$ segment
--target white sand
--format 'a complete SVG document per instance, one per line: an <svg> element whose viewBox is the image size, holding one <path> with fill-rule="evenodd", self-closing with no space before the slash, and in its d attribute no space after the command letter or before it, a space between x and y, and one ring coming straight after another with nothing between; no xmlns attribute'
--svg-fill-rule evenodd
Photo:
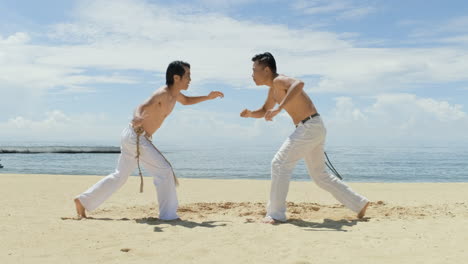
<svg viewBox="0 0 468 264"><path fill-rule="evenodd" d="M321 190L312 182L292 182L288 198L290 205L288 209L290 221L279 225L269 225L258 223L264 213L264 205L269 193L269 181L239 180L206 180L182 179L178 191L182 221L164 222L157 219L156 194L150 178L145 178L145 193L139 194L139 178L131 177L127 183L97 210L88 214L94 219L72 220L75 214L72 198L102 178L93 176L33 175L16 175L0 174L1 205L0 210L0 263L236 263L465 263L468 258L468 183L350 183L351 187L374 202L368 209L367 220L357 221L354 213L338 204L331 195Z"/></svg>

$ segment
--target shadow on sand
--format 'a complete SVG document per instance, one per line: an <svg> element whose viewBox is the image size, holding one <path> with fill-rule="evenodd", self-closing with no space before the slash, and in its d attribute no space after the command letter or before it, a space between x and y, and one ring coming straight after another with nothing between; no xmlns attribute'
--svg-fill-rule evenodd
<svg viewBox="0 0 468 264"><path fill-rule="evenodd" d="M368 222L370 218L368 217L364 217L366 218L349 220L343 219L338 220L328 219L324 219L322 223L315 222L305 221L301 219L290 219L282 224L289 224L304 228L308 231L328 231L332 230L344 232L348 231L342 228L346 227L350 227L354 226L359 222Z"/></svg>
<svg viewBox="0 0 468 264"><path fill-rule="evenodd" d="M146 218L135 219L136 222L140 224L146 224L154 226L154 232L162 232L164 227L160 227L159 225L182 226L182 227L191 228L201 227L208 228L222 227L226 226L226 223L224 223L217 221L204 221L200 223L187 220L183 220L179 219L168 221L157 218L149 217L144 217Z"/></svg>
<svg viewBox="0 0 468 264"><path fill-rule="evenodd" d="M188 228L193 228L200 227L209 228L222 227L228 225L219 221L204 221L199 223L197 222L186 220L177 219L168 221L153 217L148 217L131 219L127 218L114 218L102 217L104 218L92 217L83 218L77 217L61 217L62 220L85 220L108 221L134 221L140 224L145 224L155 226L154 229L155 232L162 232L164 227L160 227L160 225L180 226Z"/></svg>
<svg viewBox="0 0 468 264"><path fill-rule="evenodd" d="M179 219L168 221L153 217L147 217L131 219L127 218L100 218L90 217L86 218L72 217L62 217L61 220L87 220L110 221L134 221L139 224L145 224L154 226L154 232L163 232L163 229L169 226L181 226L187 228L194 228L198 227L209 228L224 227L228 221L209 221L197 222ZM347 227L351 227L357 225L358 222L368 222L371 217L366 217L362 219L345 220L347 219L334 220L332 219L324 219L322 223L317 222L305 221L301 219L291 218L287 222L274 224L277 225L293 225L302 228L307 231L338 231L345 232L349 231L342 228ZM244 223L257 223L251 219L250 219Z"/></svg>

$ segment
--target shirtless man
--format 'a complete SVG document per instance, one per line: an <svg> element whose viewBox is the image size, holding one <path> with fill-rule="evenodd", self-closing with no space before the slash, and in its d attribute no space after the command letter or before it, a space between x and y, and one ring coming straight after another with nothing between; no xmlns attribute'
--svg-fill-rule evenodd
<svg viewBox="0 0 468 264"><path fill-rule="evenodd" d="M363 218L369 202L366 198L354 192L343 182L333 175L326 172L324 157L324 146L326 130L314 104L303 89L304 83L300 80L283 75L279 75L276 71L276 63L274 57L268 52L252 57L253 65L253 79L257 86L264 85L270 86L265 104L260 109L253 111L245 109L240 113L240 117L264 118L269 122L284 109L291 117L296 127L295 131L288 137L274 157L271 166L271 175L272 179L270 197L267 207L267 213L262 222L271 224L286 221L286 199L289 187L289 183L292 172L296 164L300 159L304 159L310 176L318 186L329 192L344 205L358 214L358 218ZM277 103L278 107L274 108Z"/></svg>
<svg viewBox="0 0 468 264"><path fill-rule="evenodd" d="M123 130L121 137L121 152L115 172L102 179L83 193L77 196L74 200L78 216L86 218L86 211L92 211L100 205L125 183L132 171L141 163L152 177L157 190L157 195L159 207L159 218L163 220L173 220L179 218L177 214L178 202L176 192L176 186L177 182L171 165L156 147L151 143L151 137L161 126L166 117L172 112L176 102L186 105L190 105L225 96L220 91L213 91L208 96L188 97L181 93L182 90L187 90L191 81L189 64L181 61L175 61L169 64L166 73L166 85L160 88L145 102L136 109L133 120L129 126Z"/></svg>

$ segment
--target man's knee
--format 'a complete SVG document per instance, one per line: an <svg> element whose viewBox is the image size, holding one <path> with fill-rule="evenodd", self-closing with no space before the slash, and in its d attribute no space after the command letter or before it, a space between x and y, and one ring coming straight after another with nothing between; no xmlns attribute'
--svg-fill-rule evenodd
<svg viewBox="0 0 468 264"><path fill-rule="evenodd" d="M271 164L271 168L274 169L281 169L284 165L285 164L284 160L277 156L276 156L272 159Z"/></svg>
<svg viewBox="0 0 468 264"><path fill-rule="evenodd" d="M293 163L288 162L281 158L277 157L276 157L272 160L271 165L271 174L272 180L285 180L289 179L290 175L292 169L291 166L293 167L295 166L291 164Z"/></svg>
<svg viewBox="0 0 468 264"><path fill-rule="evenodd" d="M317 171L316 174L318 176L314 177L315 184L316 183L320 188L325 189L326 189L333 184L337 179L337 178L323 171Z"/></svg>
<svg viewBox="0 0 468 264"><path fill-rule="evenodd" d="M293 162L284 157L285 156L276 155L271 162L271 166L272 170L281 170L288 169L288 170L294 167L296 163L297 162Z"/></svg>

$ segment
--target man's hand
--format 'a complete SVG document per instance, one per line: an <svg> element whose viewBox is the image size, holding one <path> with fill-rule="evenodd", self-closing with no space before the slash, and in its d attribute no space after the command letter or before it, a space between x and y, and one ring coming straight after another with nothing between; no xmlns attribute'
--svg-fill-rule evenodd
<svg viewBox="0 0 468 264"><path fill-rule="evenodd" d="M272 120L276 115L280 113L282 109L280 108L276 108L278 109L271 109L266 111L266 113L264 117L266 121L272 121Z"/></svg>
<svg viewBox="0 0 468 264"><path fill-rule="evenodd" d="M146 112L145 114L141 115L134 115L133 119L132 119L131 123L134 128L141 127L143 124L143 122L148 115Z"/></svg>
<svg viewBox="0 0 468 264"><path fill-rule="evenodd" d="M251 117L252 111L248 110L249 109L244 109L240 114L240 116L246 118Z"/></svg>
<svg viewBox="0 0 468 264"><path fill-rule="evenodd" d="M219 98L217 97L223 98L224 96L225 95L221 92L217 91L212 91L208 96L208 97L210 100L212 99Z"/></svg>
<svg viewBox="0 0 468 264"><path fill-rule="evenodd" d="M134 117L131 122L133 127L136 127L134 128L138 127L142 126L142 125L144 118L140 116L134 116Z"/></svg>

